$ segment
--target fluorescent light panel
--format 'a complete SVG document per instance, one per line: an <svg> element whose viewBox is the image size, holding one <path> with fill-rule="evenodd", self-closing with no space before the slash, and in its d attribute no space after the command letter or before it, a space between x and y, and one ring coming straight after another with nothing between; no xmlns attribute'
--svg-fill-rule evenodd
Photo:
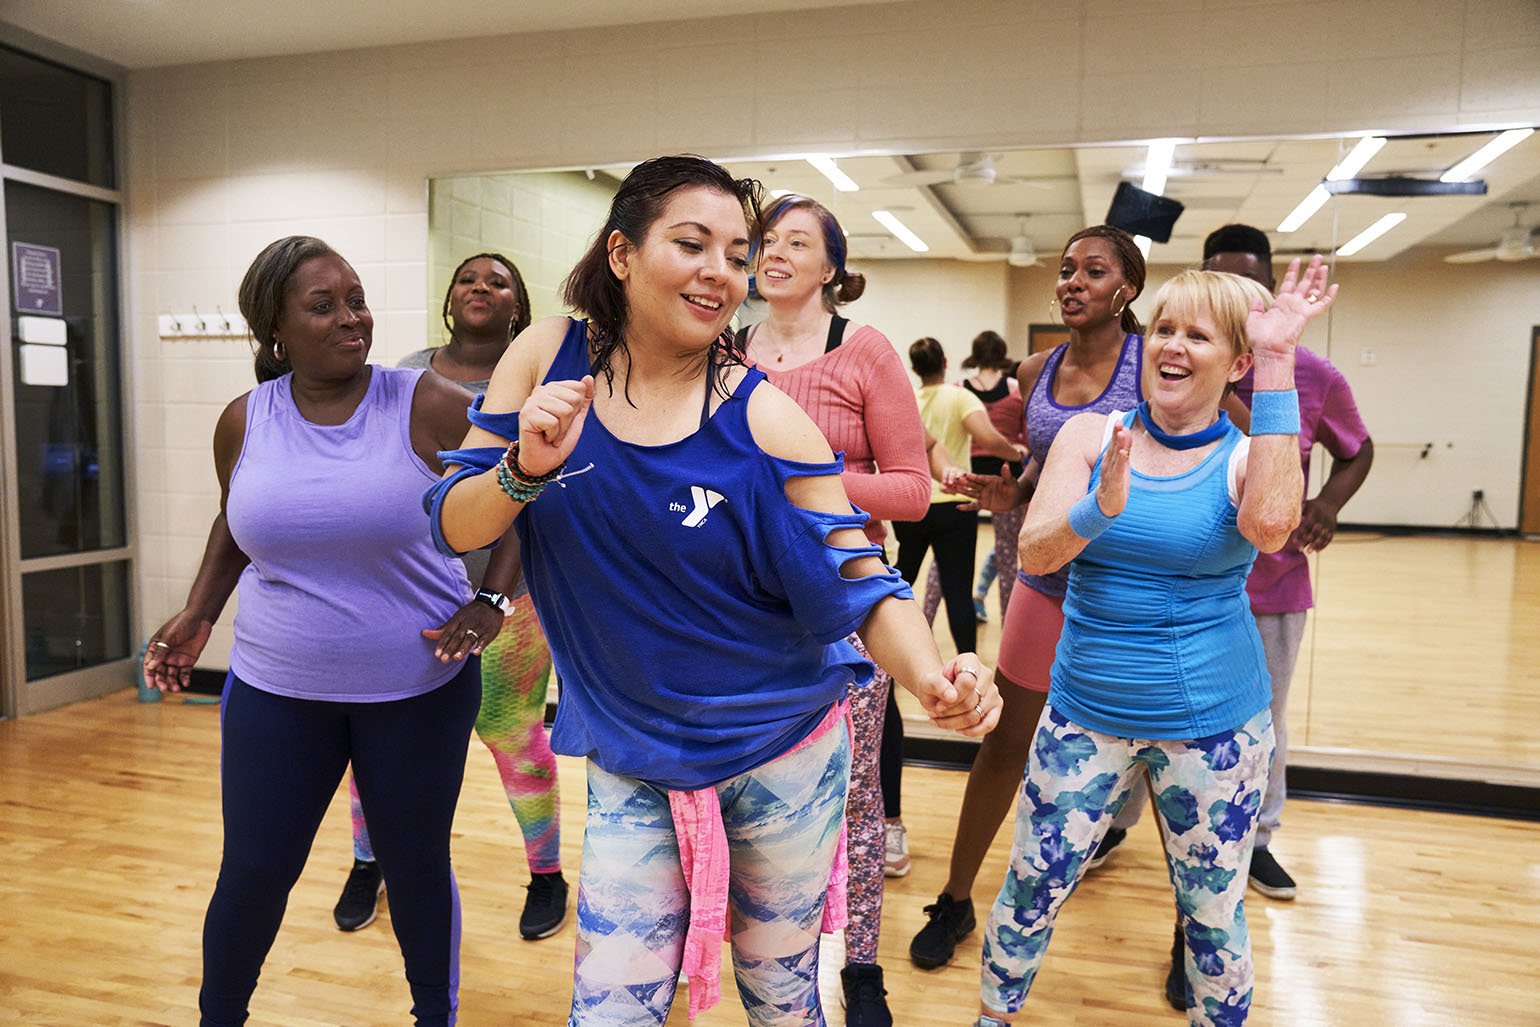
<svg viewBox="0 0 1540 1027"><path fill-rule="evenodd" d="M1337 181L1354 177L1386 143L1385 137L1367 136L1360 139L1353 149L1326 174L1326 181ZM1276 230L1281 233L1290 233L1298 229L1307 221L1327 202L1331 195L1322 185L1317 185L1279 224Z"/></svg>
<svg viewBox="0 0 1540 1027"><path fill-rule="evenodd" d="M1317 185L1276 228L1279 233L1289 233L1298 229L1326 203L1331 196L1323 186Z"/></svg>
<svg viewBox="0 0 1540 1027"><path fill-rule="evenodd" d="M1439 180L1448 183L1466 181L1498 157L1534 133L1534 128L1518 128L1503 132L1451 168Z"/></svg>
<svg viewBox="0 0 1540 1027"><path fill-rule="evenodd" d="M929 248L927 244L890 212L885 210L878 210L873 212L873 217L897 238L915 252L926 252Z"/></svg>
<svg viewBox="0 0 1540 1027"><path fill-rule="evenodd" d="M769 194L772 199L778 199L784 196L791 194L792 190L782 189L770 189Z"/></svg>
<svg viewBox="0 0 1540 1027"><path fill-rule="evenodd" d="M1159 195L1163 194L1171 164L1174 156L1174 150L1177 140L1173 139L1154 140L1148 147L1146 163L1146 171L1142 186L1145 191Z"/></svg>
<svg viewBox="0 0 1540 1027"><path fill-rule="evenodd" d="M1336 251L1339 256L1350 256L1358 252L1406 219L1407 215L1403 212L1395 212L1384 216L1356 236Z"/></svg>
<svg viewBox="0 0 1540 1027"><path fill-rule="evenodd" d="M840 191L858 191L859 185L839 168L833 158L822 155L806 157L808 163L823 174Z"/></svg>
<svg viewBox="0 0 1540 1027"><path fill-rule="evenodd" d="M1386 143L1385 137L1365 136L1359 141L1346 157L1330 170L1325 178L1329 181L1337 181L1353 178Z"/></svg>
<svg viewBox="0 0 1540 1027"><path fill-rule="evenodd" d="M1142 256L1148 258L1152 243L1152 238L1142 235L1135 235L1134 240Z"/></svg>

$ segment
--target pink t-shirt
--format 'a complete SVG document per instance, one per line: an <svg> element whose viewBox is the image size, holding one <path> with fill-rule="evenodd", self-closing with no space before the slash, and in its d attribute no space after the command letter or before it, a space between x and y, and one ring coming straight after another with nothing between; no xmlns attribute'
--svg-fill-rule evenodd
<svg viewBox="0 0 1540 1027"><path fill-rule="evenodd" d="M930 477L919 413L909 375L888 338L868 325L852 330L841 345L807 363L783 372L760 365L771 383L791 397L813 419L834 451L846 454L842 483L851 502L871 517L865 531L870 540L880 545L886 535L882 520L920 521L927 513L931 497Z"/></svg>
<svg viewBox="0 0 1540 1027"><path fill-rule="evenodd" d="M1301 346L1296 350L1295 377L1299 398L1301 425L1299 437L1302 464L1307 480L1313 447L1318 441L1336 459L1348 459L1356 455L1369 436L1345 378L1328 360ZM1313 604L1308 558L1301 548L1298 529L1280 551L1271 554L1259 553L1246 584L1253 612L1269 614L1309 610ZM1237 384L1237 395L1249 409L1252 400L1253 376L1250 370Z"/></svg>

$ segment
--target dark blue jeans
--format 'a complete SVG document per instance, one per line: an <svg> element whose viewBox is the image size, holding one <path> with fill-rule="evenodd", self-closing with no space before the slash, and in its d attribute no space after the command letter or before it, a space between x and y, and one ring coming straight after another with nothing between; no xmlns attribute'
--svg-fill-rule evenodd
<svg viewBox="0 0 1540 1027"><path fill-rule="evenodd" d="M242 1024L264 960L279 929L289 893L305 865L313 839L348 764L352 762L376 856L390 892L390 919L400 945L417 1025L453 1025L457 1003L460 908L450 861L450 831L463 777L468 741L481 697L479 658L470 656L457 676L433 691L410 699L374 703L303 700L266 693L230 674L223 695L221 772L224 833L222 863L203 932L203 981L199 1001L204 1027Z"/></svg>

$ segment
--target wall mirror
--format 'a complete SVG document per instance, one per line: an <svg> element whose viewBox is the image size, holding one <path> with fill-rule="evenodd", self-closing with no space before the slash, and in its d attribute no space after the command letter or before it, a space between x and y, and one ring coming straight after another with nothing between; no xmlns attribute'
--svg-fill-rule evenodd
<svg viewBox="0 0 1540 1027"><path fill-rule="evenodd" d="M1342 513L1343 532L1311 561L1317 606L1308 623L1289 707L1293 764L1540 786L1540 547L1519 533L1540 531L1540 134L1522 140L1473 174L1487 185L1485 194L1388 196L1326 192L1289 232L1278 229L1335 168L1340 178L1437 180L1501 135L1494 133L1402 134L1364 145L1361 137L1175 142L1160 192L1186 205L1169 242L1153 244L1142 315L1155 288L1176 270L1200 263L1202 238L1221 224L1240 221L1269 231L1279 273L1290 256L1332 252L1343 297L1329 318L1312 326L1303 343L1332 361L1348 380L1377 449L1369 481ZM884 332L902 352L922 334L942 340L956 369L973 335L987 327L1001 331L1018 357L1053 334L1049 307L1062 241L1076 229L1103 220L1118 182L1145 183L1153 147L1137 144L1018 151L835 156L832 165L858 189L842 188L804 157L725 162L771 189L809 193L833 209L849 235L850 265L868 276L867 294L843 312ZM630 166L444 177L430 182L430 297L440 296L459 257L490 248L518 262L538 316L561 312L559 284L601 222L614 187ZM979 647L990 660L998 646L998 607L992 593ZM925 249L915 249L875 216L879 210L897 218ZM1311 495L1317 490L1331 460L1318 446L1312 459ZM911 704L905 722L916 736L929 729ZM943 618L938 618L938 644L951 651ZM1363 231L1379 226L1381 235L1354 245ZM748 303L744 320L762 316Z"/></svg>

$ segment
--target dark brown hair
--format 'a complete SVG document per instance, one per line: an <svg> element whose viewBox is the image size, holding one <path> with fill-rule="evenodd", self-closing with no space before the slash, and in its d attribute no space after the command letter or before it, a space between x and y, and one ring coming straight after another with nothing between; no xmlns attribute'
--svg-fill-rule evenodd
<svg viewBox="0 0 1540 1027"><path fill-rule="evenodd" d="M591 373L613 382L612 360L616 349L624 350L628 307L625 287L609 267L609 237L617 231L633 245L640 245L663 210L671 194L680 188L705 187L735 198L743 208L752 250L759 241L761 184L752 179L736 179L723 167L695 155L655 157L634 167L616 193L605 221L590 246L563 284L562 295L569 307L586 315L590 323ZM729 362L741 361L743 354L731 332L725 332L714 349Z"/></svg>
<svg viewBox="0 0 1540 1027"><path fill-rule="evenodd" d="M467 257L457 265L450 278L443 302L441 315L444 326L452 341L454 337L454 329L449 317L450 304L455 284L462 270L471 262L478 259L489 259L501 264L508 270L515 294L516 306L514 317L509 329L510 341L530 325L532 318L527 288L518 267L513 261L497 252L483 252Z"/></svg>
<svg viewBox="0 0 1540 1027"><path fill-rule="evenodd" d="M1012 363L1007 354L1007 345L1002 336L991 330L985 330L977 335L972 341L970 354L960 363L963 368L977 368L981 370L998 369L1002 370Z"/></svg>
<svg viewBox="0 0 1540 1027"><path fill-rule="evenodd" d="M1105 239L1112 245L1118 257L1125 279L1133 290L1133 295L1129 296L1123 306L1120 318L1120 325L1125 333L1144 334L1144 327L1132 310L1132 304L1142 293L1146 279L1146 267L1144 258L1132 236L1123 230L1110 225L1102 224L1083 229L1069 237L1061 253L1061 258L1071 245L1078 240L1091 237Z"/></svg>
<svg viewBox="0 0 1540 1027"><path fill-rule="evenodd" d="M289 281L300 266L310 259L337 254L329 245L319 238L304 236L288 236L268 244L257 256L246 271L238 290L238 305L255 345L255 374L259 383L279 378L293 369L286 357L280 358L276 351L275 331L282 315Z"/></svg>
<svg viewBox="0 0 1540 1027"><path fill-rule="evenodd" d="M909 350L911 366L915 374L923 379L943 372L945 368L945 353L939 341L932 337L922 337L912 344Z"/></svg>

